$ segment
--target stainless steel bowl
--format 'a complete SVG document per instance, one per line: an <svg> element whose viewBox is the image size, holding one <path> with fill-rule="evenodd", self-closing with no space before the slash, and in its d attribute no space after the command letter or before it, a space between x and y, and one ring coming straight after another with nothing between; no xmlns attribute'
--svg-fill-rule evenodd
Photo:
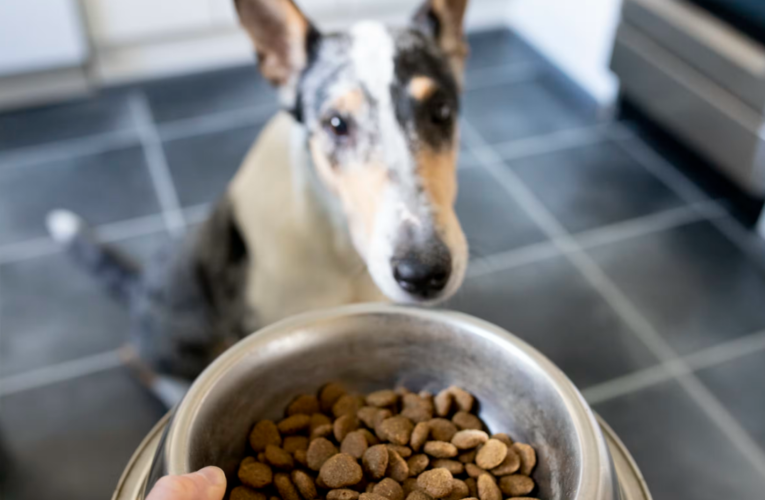
<svg viewBox="0 0 765 500"><path fill-rule="evenodd" d="M264 418L280 418L282 410L297 393L314 392L325 382L338 380L355 390L366 392L401 385L414 390L426 389L434 392L454 383L471 391L480 402L479 414L493 432L507 432L516 439L534 445L539 462L533 476L539 486L538 497L545 500L620 500L649 498L625 494L615 471L609 448L597 420L578 391L560 370L533 348L497 326L463 314L383 305L358 305L303 315L275 324L243 340L224 354L199 377L175 413L158 450L143 491L148 491L160 475L187 473L208 465L220 465L230 478L236 477L237 464L245 454L248 432L255 421Z"/></svg>

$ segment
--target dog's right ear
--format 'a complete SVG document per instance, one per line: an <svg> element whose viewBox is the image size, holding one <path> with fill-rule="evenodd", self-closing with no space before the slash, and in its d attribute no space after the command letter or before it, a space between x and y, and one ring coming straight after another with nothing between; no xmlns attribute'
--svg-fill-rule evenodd
<svg viewBox="0 0 765 500"><path fill-rule="evenodd" d="M256 52L260 71L264 77L294 97L295 85L300 74L308 63L310 51L319 38L319 33L292 0L234 0L241 24L249 34Z"/></svg>

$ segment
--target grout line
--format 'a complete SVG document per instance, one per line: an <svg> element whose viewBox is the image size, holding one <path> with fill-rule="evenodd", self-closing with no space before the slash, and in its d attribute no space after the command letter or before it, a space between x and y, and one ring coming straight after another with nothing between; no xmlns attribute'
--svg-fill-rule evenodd
<svg viewBox="0 0 765 500"><path fill-rule="evenodd" d="M507 168L497 168L498 154L489 149L483 153L478 149L487 145L481 136L466 122L463 127L469 146L501 185L505 186L527 212L565 253L569 253L569 259L636 335L654 354L663 363L673 362L678 370L672 375L720 430L759 473L765 475L765 453L748 434L739 423L690 371L684 361L678 358L674 350L595 262L578 247L576 243L557 220L541 203L532 192L513 171Z"/></svg>
<svg viewBox="0 0 765 500"><path fill-rule="evenodd" d="M46 386L84 376L101 372L118 367L122 365L119 350L114 350L50 366L11 376L0 378L0 397L7 396L29 390Z"/></svg>
<svg viewBox="0 0 765 500"><path fill-rule="evenodd" d="M693 371L697 371L721 364L744 356L765 350L765 330L709 348L684 357L685 362L691 367Z"/></svg>
<svg viewBox="0 0 765 500"><path fill-rule="evenodd" d="M152 113L146 96L142 92L132 95L130 101L130 110L138 130L148 167L161 207L166 226L172 236L176 236L182 233L185 227L185 223L178 198L169 169L161 140L154 125Z"/></svg>
<svg viewBox="0 0 765 500"><path fill-rule="evenodd" d="M633 393L646 388L674 379L683 369L676 363L672 362L668 362L637 371L587 388L582 390L582 394L587 402L591 406Z"/></svg>
<svg viewBox="0 0 765 500"><path fill-rule="evenodd" d="M88 156L129 147L141 145L139 139L134 130L119 130L73 139L68 139L51 143L14 149L0 154L0 170L27 168L36 165Z"/></svg>
<svg viewBox="0 0 765 500"><path fill-rule="evenodd" d="M470 71L465 80L464 92L485 89L502 85L526 82L537 79L544 73L544 69L535 63L515 63L490 67Z"/></svg>
<svg viewBox="0 0 765 500"><path fill-rule="evenodd" d="M221 132L244 127L261 124L272 116L278 109L271 104L266 105L252 106L230 111L226 111L159 124L157 128L159 135L163 141L169 141L193 137L217 132Z"/></svg>
<svg viewBox="0 0 765 500"><path fill-rule="evenodd" d="M530 245L485 257L478 258L471 262L468 268L465 278L472 279L522 266L540 261L560 255L561 253L553 241L548 241Z"/></svg>

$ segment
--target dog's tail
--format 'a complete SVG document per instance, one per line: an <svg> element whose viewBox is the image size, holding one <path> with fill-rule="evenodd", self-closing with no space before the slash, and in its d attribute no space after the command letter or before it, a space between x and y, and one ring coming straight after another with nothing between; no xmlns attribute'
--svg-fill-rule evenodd
<svg viewBox="0 0 765 500"><path fill-rule="evenodd" d="M141 273L138 265L125 256L113 249L97 241L91 230L81 218L72 212L65 210L54 210L48 214L46 222L50 234L53 239L64 247L73 260L106 288L108 292L118 299L126 302L130 300L131 294L140 280Z"/></svg>

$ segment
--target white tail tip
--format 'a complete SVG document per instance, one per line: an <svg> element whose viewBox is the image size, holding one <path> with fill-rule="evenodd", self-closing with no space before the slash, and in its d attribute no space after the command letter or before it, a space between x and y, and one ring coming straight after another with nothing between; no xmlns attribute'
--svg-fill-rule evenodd
<svg viewBox="0 0 765 500"><path fill-rule="evenodd" d="M73 212L65 210L54 210L47 215L46 224L51 237L56 241L60 243L68 243L79 233L84 226L82 219Z"/></svg>

